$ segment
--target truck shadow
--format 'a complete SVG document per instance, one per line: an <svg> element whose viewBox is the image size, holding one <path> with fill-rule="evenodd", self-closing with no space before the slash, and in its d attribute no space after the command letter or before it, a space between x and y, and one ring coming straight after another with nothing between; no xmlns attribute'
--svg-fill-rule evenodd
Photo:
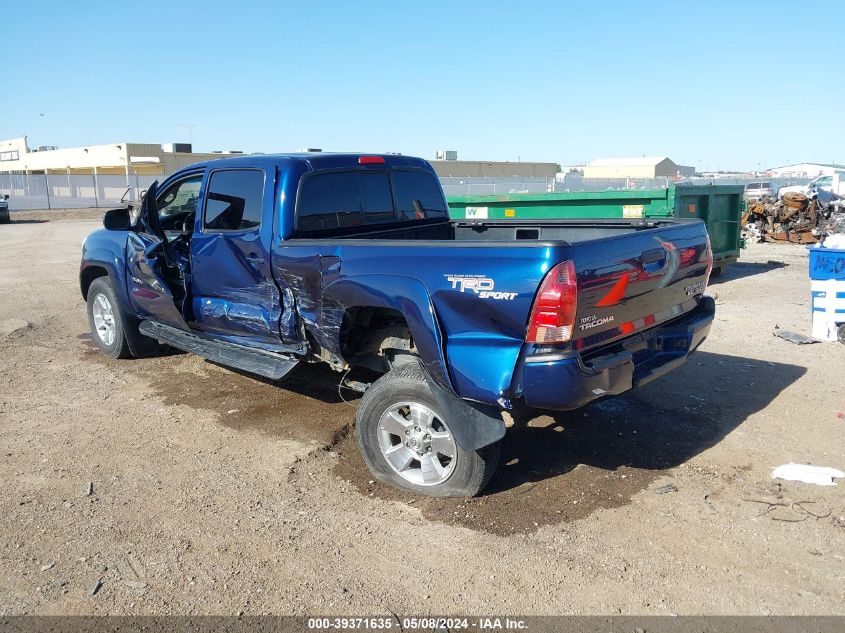
<svg viewBox="0 0 845 633"><path fill-rule="evenodd" d="M767 405L807 371L800 367L699 351L681 370L628 395L598 402L578 411L542 415L518 413L503 442L501 465L482 496L472 499L437 499L406 494L372 481L351 444L338 449L344 457L335 470L365 493L415 504L430 519L502 534L531 531L540 526L583 518L600 508L611 508L629 504L631 497L652 485L655 480L722 440L730 432ZM743 470L748 464L725 465L726 472Z"/></svg>
<svg viewBox="0 0 845 633"><path fill-rule="evenodd" d="M776 260L770 260L766 262L734 262L725 267L723 274L718 277L711 277L708 286L712 286L746 277L760 274L786 267L789 264Z"/></svg>
<svg viewBox="0 0 845 633"><path fill-rule="evenodd" d="M505 435L499 469L482 495L472 499L440 499L407 493L375 481L361 459L353 432L356 392L337 393L341 375L322 365L300 365L280 383L224 369L187 354L145 359L129 365L103 357L90 340L83 341L84 358L127 371L131 366L168 405L185 405L218 413L218 422L239 430L256 429L276 437L296 439L330 449L334 457L322 449L311 454L314 470L324 469L352 483L365 500L372 496L412 505L430 520L501 534L535 531L540 526L582 519L599 509L626 506L637 493L655 486L656 479L672 477L671 470L716 444L755 413L763 409L807 371L800 366L698 351L684 367L653 383L622 396L598 402L578 411L539 413L515 412L515 425ZM714 467L722 477L735 477L750 465L725 463ZM302 482L303 487L321 485L310 478Z"/></svg>

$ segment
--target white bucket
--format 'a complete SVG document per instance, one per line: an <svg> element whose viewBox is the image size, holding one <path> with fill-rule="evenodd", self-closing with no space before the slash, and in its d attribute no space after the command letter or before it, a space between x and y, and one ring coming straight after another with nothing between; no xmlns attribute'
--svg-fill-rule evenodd
<svg viewBox="0 0 845 633"><path fill-rule="evenodd" d="M824 341L837 341L837 330L840 324L845 323L845 281L835 280L811 280L812 337Z"/></svg>

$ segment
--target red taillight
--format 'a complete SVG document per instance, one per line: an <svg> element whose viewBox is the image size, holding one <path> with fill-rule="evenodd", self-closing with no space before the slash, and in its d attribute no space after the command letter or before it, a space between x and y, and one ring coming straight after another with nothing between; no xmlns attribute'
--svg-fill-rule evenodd
<svg viewBox="0 0 845 633"><path fill-rule="evenodd" d="M566 261L555 266L543 279L533 305L527 331L526 342L533 343L560 343L569 341L572 337L576 311L577 283L574 262Z"/></svg>
<svg viewBox="0 0 845 633"><path fill-rule="evenodd" d="M694 263L695 258L696 260L697 251L695 247L688 247L680 250L680 267L685 268Z"/></svg>
<svg viewBox="0 0 845 633"><path fill-rule="evenodd" d="M705 276L705 285L709 282L709 278L711 274L713 266L714 260L710 240L708 235L706 243L706 250L707 264Z"/></svg>
<svg viewBox="0 0 845 633"><path fill-rule="evenodd" d="M358 163L362 165L371 164L385 164L385 159L380 156L360 156L358 159Z"/></svg>

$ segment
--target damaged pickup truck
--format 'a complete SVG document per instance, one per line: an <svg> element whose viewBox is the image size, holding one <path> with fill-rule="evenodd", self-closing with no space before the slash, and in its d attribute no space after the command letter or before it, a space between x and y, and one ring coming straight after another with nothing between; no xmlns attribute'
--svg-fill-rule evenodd
<svg viewBox="0 0 845 633"><path fill-rule="evenodd" d="M375 381L349 383L365 391L356 412L357 440L367 464L377 479L422 494L471 497L483 489L496 469L505 430L502 413L516 405L545 410L568 410L633 388L679 367L708 334L714 313L714 300L704 295L713 261L705 225L699 220L636 220L450 221L443 193L432 167L425 160L399 155L318 154L242 156L192 165L150 187L135 218L126 208L107 211L101 228L84 242L80 275L92 337L104 354L115 358L156 354L164 345L190 351L217 363L279 380L301 362L325 362L340 373L359 366L380 374Z"/></svg>

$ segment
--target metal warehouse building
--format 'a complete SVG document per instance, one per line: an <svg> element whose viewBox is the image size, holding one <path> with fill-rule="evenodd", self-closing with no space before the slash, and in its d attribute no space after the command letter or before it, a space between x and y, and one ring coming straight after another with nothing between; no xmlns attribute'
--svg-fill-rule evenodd
<svg viewBox="0 0 845 633"><path fill-rule="evenodd" d="M442 160L430 160L431 164L440 178L456 177L463 178L470 177L493 178L544 178L553 180L560 169L560 165L556 163L506 162Z"/></svg>
<svg viewBox="0 0 845 633"><path fill-rule="evenodd" d="M634 178L689 177L696 175L694 167L678 165L666 156L645 156L643 157L621 158L602 158L591 161L584 168L584 179L592 179Z"/></svg>

